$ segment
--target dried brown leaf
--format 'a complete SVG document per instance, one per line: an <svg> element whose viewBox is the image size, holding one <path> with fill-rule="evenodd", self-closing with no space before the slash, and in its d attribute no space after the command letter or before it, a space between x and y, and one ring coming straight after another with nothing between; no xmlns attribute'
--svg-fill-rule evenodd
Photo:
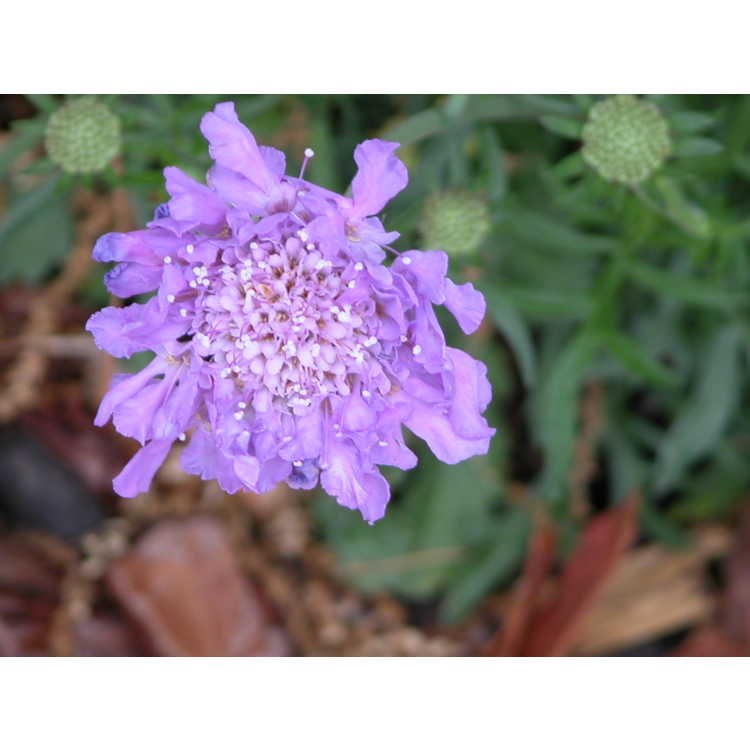
<svg viewBox="0 0 750 750"><path fill-rule="evenodd" d="M636 518L640 500L638 493L632 493L623 503L595 517L587 526L583 533L578 547L568 561L561 576L558 593L552 601L535 613L531 619L520 655L533 656L557 656L567 654L573 648L583 619L622 557L635 538L637 527Z"/></svg>
<svg viewBox="0 0 750 750"><path fill-rule="evenodd" d="M271 626L256 591L243 577L224 529L218 521L207 517L195 517L190 519L163 521L150 529L127 555L113 564L107 575L108 584L118 600L148 636L156 652L161 655L198 656L280 655L287 650L286 642L277 629Z"/></svg>

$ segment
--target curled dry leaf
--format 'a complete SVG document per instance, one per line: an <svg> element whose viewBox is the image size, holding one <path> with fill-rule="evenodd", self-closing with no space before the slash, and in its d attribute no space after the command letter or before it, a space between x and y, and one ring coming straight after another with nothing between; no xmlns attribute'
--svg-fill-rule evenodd
<svg viewBox="0 0 750 750"><path fill-rule="evenodd" d="M637 527L636 518L641 496L634 492L619 505L595 517L584 529L576 549L567 562L559 579L553 582L555 591L549 596L549 574L554 558L554 536L550 528L542 522L530 545L524 572L514 592L502 628L484 649L484 655L501 656L556 656L568 654L574 647L584 618L623 555L635 538Z"/></svg>
<svg viewBox="0 0 750 750"><path fill-rule="evenodd" d="M289 651L286 639L279 630L271 625L256 591L242 575L223 526L216 520L204 516L189 519L163 521L150 529L127 555L113 564L107 575L108 585L115 596L148 637L157 654L174 656L222 656L281 655Z"/></svg>
<svg viewBox="0 0 750 750"><path fill-rule="evenodd" d="M558 593L554 600L540 610L532 619L521 653L528 656L556 656L568 654L574 646L583 619L625 552L634 541L637 531L637 513L641 497L636 493L632 493L621 504L595 517L585 528L577 548L566 564L562 574Z"/></svg>

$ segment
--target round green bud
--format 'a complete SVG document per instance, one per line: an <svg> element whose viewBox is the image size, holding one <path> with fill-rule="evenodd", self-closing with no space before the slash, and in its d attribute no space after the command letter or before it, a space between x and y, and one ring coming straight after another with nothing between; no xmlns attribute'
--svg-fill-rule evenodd
<svg viewBox="0 0 750 750"><path fill-rule="evenodd" d="M459 190L447 190L431 196L424 204L420 221L420 229L425 247L429 249L441 249L453 256L468 255L476 251L489 232L491 223L489 208L482 198L467 191Z"/></svg>
<svg viewBox="0 0 750 750"><path fill-rule="evenodd" d="M605 180L632 185L643 182L662 165L670 152L671 144L667 122L656 105L631 95L619 95L602 100L592 107L583 130L583 157Z"/></svg>
<svg viewBox="0 0 750 750"><path fill-rule="evenodd" d="M107 106L92 97L82 97L67 102L51 116L46 130L45 143L48 155L67 172L75 174L93 173L104 169L119 152L121 144L120 120Z"/></svg>

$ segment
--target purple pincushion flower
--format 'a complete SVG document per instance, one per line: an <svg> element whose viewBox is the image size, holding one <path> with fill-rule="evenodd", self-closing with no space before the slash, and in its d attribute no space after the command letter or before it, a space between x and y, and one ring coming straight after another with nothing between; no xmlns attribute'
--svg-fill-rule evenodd
<svg viewBox="0 0 750 750"><path fill-rule="evenodd" d="M406 166L393 154L399 144L368 139L354 150L357 170L350 199L285 173L285 155L273 148L258 146L251 132L239 122L232 103L221 103L200 123L214 161L205 187L173 166L164 170L170 201L158 208L147 229L101 236L92 253L96 261L118 263L104 278L110 292L126 297L157 290L148 303L102 309L86 324L99 347L120 358L150 349L157 356L139 374L116 376L95 417L99 426L112 418L118 431L143 445L114 481L116 493L128 498L145 491L175 441L190 439L180 458L185 471L218 481L224 491L267 491L282 481L295 488L321 487L372 523L383 516L391 491L378 465L412 469L418 461L403 439L403 425L424 440L441 462L453 463L487 452L493 432L482 415L492 396L484 365L460 350L447 347L432 306L444 304L467 334L477 329L486 311L483 296L470 284L456 285L446 277L448 256L439 251L403 251L387 266L384 248L399 235L387 232L375 216L408 182Z"/></svg>

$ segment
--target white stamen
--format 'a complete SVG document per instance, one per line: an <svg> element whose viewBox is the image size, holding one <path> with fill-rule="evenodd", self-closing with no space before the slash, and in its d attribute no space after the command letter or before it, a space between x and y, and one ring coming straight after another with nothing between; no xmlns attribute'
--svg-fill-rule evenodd
<svg viewBox="0 0 750 750"><path fill-rule="evenodd" d="M409 257L402 257L402 261L404 265L410 265L412 261L413 260Z"/></svg>
<svg viewBox="0 0 750 750"><path fill-rule="evenodd" d="M371 347L377 344L378 342L377 338L373 336L371 336L363 344L367 347Z"/></svg>
<svg viewBox="0 0 750 750"><path fill-rule="evenodd" d="M167 295L167 297L168 303L174 303L176 298L175 299L175 295L171 294Z"/></svg>
<svg viewBox="0 0 750 750"><path fill-rule="evenodd" d="M365 389L366 390L362 390L362 396L365 398L370 398L371 394L371 392L370 391Z"/></svg>
<svg viewBox="0 0 750 750"><path fill-rule="evenodd" d="M239 409L245 410L243 409L247 408L247 403L243 401L240 401L238 404Z"/></svg>
<svg viewBox="0 0 750 750"><path fill-rule="evenodd" d="M169 264L173 261L172 260L171 256L168 255L164 257L164 262L165 264Z"/></svg>
<svg viewBox="0 0 750 750"><path fill-rule="evenodd" d="M296 460L294 461L293 462L293 466L298 467L302 466L302 461L300 460Z"/></svg>
<svg viewBox="0 0 750 750"><path fill-rule="evenodd" d="M415 355L419 355L422 351L422 347L419 345L415 345L412 350L413 354Z"/></svg>
<svg viewBox="0 0 750 750"><path fill-rule="evenodd" d="M238 411L236 412L235 412L233 416L234 416L235 420L240 421L244 416L244 412L242 411Z"/></svg>
<svg viewBox="0 0 750 750"><path fill-rule="evenodd" d="M186 440L186 434L183 432L179 434L178 439L179 440L183 442Z"/></svg>
<svg viewBox="0 0 750 750"><path fill-rule="evenodd" d="M183 317L187 317L188 313L188 312L185 308L181 308L183 309L180 309L180 315Z"/></svg>
<svg viewBox="0 0 750 750"><path fill-rule="evenodd" d="M405 335L401 335L400 337L400 341L403 343L404 343L408 340L406 336Z"/></svg>
<svg viewBox="0 0 750 750"><path fill-rule="evenodd" d="M312 148L306 148L304 152L304 156L308 159L310 159L314 157L315 153Z"/></svg>
<svg viewBox="0 0 750 750"><path fill-rule="evenodd" d="M365 268L364 267L363 263L359 262L357 262L354 267L355 271L357 271L358 272L363 270Z"/></svg>
<svg viewBox="0 0 750 750"><path fill-rule="evenodd" d="M350 289L355 287L356 285L356 281L354 280L350 280L347 285Z"/></svg>
<svg viewBox="0 0 750 750"><path fill-rule="evenodd" d="M385 441L382 440L378 441L378 445L381 447L387 447L388 445L389 444Z"/></svg>
<svg viewBox="0 0 750 750"><path fill-rule="evenodd" d="M193 254L194 250L194 245L192 244L188 244L186 248L187 255L188 254Z"/></svg>

